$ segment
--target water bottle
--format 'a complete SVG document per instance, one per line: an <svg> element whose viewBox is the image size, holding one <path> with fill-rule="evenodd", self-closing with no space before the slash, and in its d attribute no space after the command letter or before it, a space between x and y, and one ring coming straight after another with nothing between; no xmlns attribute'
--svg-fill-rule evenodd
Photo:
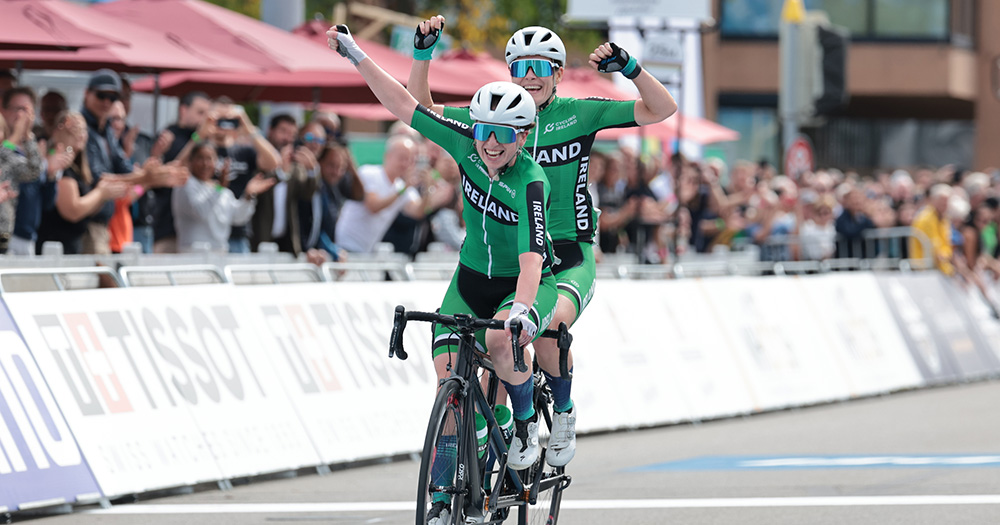
<svg viewBox="0 0 1000 525"><path fill-rule="evenodd" d="M494 415L503 436L505 443L509 446L511 442L513 434L513 421L512 412L508 406L504 405L498 405L494 407Z"/></svg>
<svg viewBox="0 0 1000 525"><path fill-rule="evenodd" d="M488 435L486 421L484 417L477 412L475 415L477 443L477 453L479 458L483 457L487 449Z"/></svg>

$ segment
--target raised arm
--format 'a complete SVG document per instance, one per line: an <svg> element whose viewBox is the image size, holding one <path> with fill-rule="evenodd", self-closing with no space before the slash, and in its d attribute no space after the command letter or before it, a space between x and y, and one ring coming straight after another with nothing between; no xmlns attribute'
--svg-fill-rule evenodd
<svg viewBox="0 0 1000 525"><path fill-rule="evenodd" d="M433 52L439 40L440 35L445 23L444 16L438 15L420 23L416 28L414 40L414 54L407 86L407 91L421 104L438 114L443 114L443 105L434 105L429 84L429 70Z"/></svg>
<svg viewBox="0 0 1000 525"><path fill-rule="evenodd" d="M352 62L381 103L400 120L407 124L411 123L418 101L409 93L405 87L393 78L364 53L356 43L345 25L339 25L330 28L327 34L329 47L348 59Z"/></svg>
<svg viewBox="0 0 1000 525"><path fill-rule="evenodd" d="M649 73L641 68L635 58L630 56L627 52L612 42L599 45L589 57L589 64L602 73L620 72L634 83L639 93L640 98L635 102L634 114L636 123L640 125L652 124L663 120L674 114L677 110L677 104L667 89L655 78Z"/></svg>

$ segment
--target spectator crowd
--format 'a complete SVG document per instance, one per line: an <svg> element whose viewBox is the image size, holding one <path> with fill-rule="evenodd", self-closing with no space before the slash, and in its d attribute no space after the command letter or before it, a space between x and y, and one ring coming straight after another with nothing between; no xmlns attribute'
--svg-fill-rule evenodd
<svg viewBox="0 0 1000 525"><path fill-rule="evenodd" d="M136 242L144 253L211 252L248 253L265 242L316 263L372 252L382 242L411 258L434 242L441 249L458 251L464 238L460 177L456 163L439 148L400 122L391 127L381 164L357 166L343 137L338 115L316 111L304 123L287 114L272 115L265 132L257 129L241 106L194 91L181 98L176 121L152 137L130 124L130 83L111 70L99 70L90 77L80 110L69 109L63 94L50 89L40 97L29 87L18 87L12 76L0 70L0 254L33 255L48 241L60 242L64 253L115 253ZM690 254L742 250L755 245L766 260L816 260L881 256L929 258L939 270L982 286L985 278L1000 276L1000 170L972 171L953 166L898 169L861 177L857 172L826 169L786 176L765 162L738 161L729 166L720 160L691 161L679 155L639 155L624 146L611 150L593 151L589 160L590 196L599 208L599 254L632 254L643 263L664 263ZM881 232L900 242L871 243Z"/></svg>
<svg viewBox="0 0 1000 525"><path fill-rule="evenodd" d="M19 87L7 71L0 72L0 254L37 255L45 242L59 242L64 254L105 254L121 252L125 246L136 242L143 253L177 253L194 252L249 253L265 242L317 264L375 250L380 240L411 256L435 240L457 251L464 237L457 164L407 126L396 126L386 144L383 164L358 167L341 135L339 118L333 113L316 112L303 124L287 113L272 116L265 133L256 128L241 106L224 97L212 100L205 93L191 92L181 98L176 120L153 138L129 123L131 91L129 82L110 70L99 70L90 76L80 111L68 108L65 95L50 89L40 97L31 87Z"/></svg>

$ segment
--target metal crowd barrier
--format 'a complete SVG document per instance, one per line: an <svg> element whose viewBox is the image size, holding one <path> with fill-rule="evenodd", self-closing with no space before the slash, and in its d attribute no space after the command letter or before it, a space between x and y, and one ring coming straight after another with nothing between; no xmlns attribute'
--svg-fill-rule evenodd
<svg viewBox="0 0 1000 525"><path fill-rule="evenodd" d="M322 282L324 279L316 265L305 263L290 263L292 264L274 265L246 264L226 266L223 271L228 282L239 285L310 283Z"/></svg>
<svg viewBox="0 0 1000 525"><path fill-rule="evenodd" d="M239 285L334 282L339 281L379 281L450 280L457 266L457 255L441 253L412 262L403 254L386 253L383 246L376 254L352 254L349 261L326 263L320 267L295 260L290 254L264 253L262 257L206 254L176 255L77 256L22 258L0 256L0 293L126 286L171 286L212 283ZM659 279L740 275L748 276L799 274L849 270L904 271L933 268L930 240L921 232L907 227L870 230L854 245L842 241L836 258L822 260L801 260L773 259L774 253L792 253L792 247L801 245L804 239L794 236L773 237L760 245L737 245L732 249L709 254L687 253L666 264L639 264L637 255L627 253L605 254L597 269L598 279ZM910 238L922 244L925 257L913 259L908 252Z"/></svg>
<svg viewBox="0 0 1000 525"><path fill-rule="evenodd" d="M0 270L0 294L4 293L28 291L58 291L112 287L123 287L125 284L119 274L109 267L91 267L87 268L24 268Z"/></svg>
<svg viewBox="0 0 1000 525"><path fill-rule="evenodd" d="M170 286L200 284L219 284L229 282L226 276L218 266L207 264L199 264L195 265L163 266L125 266L118 269L125 286Z"/></svg>

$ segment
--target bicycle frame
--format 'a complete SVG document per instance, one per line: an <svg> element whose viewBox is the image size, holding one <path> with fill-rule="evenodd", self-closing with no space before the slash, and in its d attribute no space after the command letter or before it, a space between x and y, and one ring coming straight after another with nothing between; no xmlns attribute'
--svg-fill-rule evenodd
<svg viewBox="0 0 1000 525"><path fill-rule="evenodd" d="M478 319L462 314L450 316L420 312L406 312L402 306L396 306L394 324L390 340L389 357L398 356L401 360L408 357L402 345L402 336L408 319L424 321L458 327L459 341L457 355L450 367L450 376L440 381L441 387L452 381L459 385L454 395L459 395L460 412L467 415L457 431L458 449L458 483L474 489L461 491L467 499L466 508L475 508L487 513L510 507L534 504L540 490L563 490L569 483L569 477L560 471L558 476L546 478L542 486L543 467L534 472L532 479L523 480L519 472L507 469L507 446L494 415L492 400L496 399L499 381L489 356L476 349L475 332L480 329L504 329L504 322L496 319ZM484 505L483 481L488 455L478 458L474 419L476 411L485 419L489 430L487 442L497 460L498 482L494 483ZM570 377L566 362L572 338L563 322L558 331L546 330L541 336L557 339L560 352L560 374L566 378ZM512 323L511 328L515 370L527 371L522 347L517 343L520 330L519 323ZM486 394L480 386L478 371L481 367L490 376ZM545 420L551 424L547 411Z"/></svg>
<svg viewBox="0 0 1000 525"><path fill-rule="evenodd" d="M463 414L473 414L477 412L486 419L488 431L488 446L495 454L501 477L506 473L507 446L494 415L493 406L487 399L495 399L499 381L491 364L487 364L486 357L475 348L475 339L473 334L461 334L459 340L459 349L449 377L440 382L457 381L462 385L463 398L460 402ZM473 451L477 450L474 425L466 424L460 430L459 440L467 445L458 449L465 452L459 463L470 467L466 473L470 487L482 487L488 454L480 458ZM468 496L468 506L491 512L501 508L517 505L527 500L525 487L518 475L512 475L507 478L512 482L516 492L525 497L499 496L504 483L495 483L488 499L488 504L484 505L482 492L474 489ZM477 370L481 368L490 374L488 392L484 394L479 382L472 378L478 378Z"/></svg>

